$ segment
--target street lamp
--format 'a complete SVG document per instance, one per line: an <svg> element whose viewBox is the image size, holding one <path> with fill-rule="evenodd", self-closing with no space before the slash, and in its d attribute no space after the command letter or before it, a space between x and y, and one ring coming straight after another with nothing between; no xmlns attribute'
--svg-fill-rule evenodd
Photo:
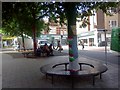
<svg viewBox="0 0 120 90"><path fill-rule="evenodd" d="M105 60L106 60L105 64L107 65L107 44L106 31L108 30L104 29L103 31L104 31L105 43Z"/></svg>

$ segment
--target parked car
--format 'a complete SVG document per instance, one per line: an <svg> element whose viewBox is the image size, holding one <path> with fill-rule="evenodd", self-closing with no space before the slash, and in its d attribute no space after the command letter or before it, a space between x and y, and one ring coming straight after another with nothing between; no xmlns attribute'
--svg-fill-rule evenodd
<svg viewBox="0 0 120 90"><path fill-rule="evenodd" d="M38 46L43 47L45 44L46 42L49 47L50 43L46 40L38 40Z"/></svg>
<svg viewBox="0 0 120 90"><path fill-rule="evenodd" d="M99 46L105 46L106 45L107 47L107 43L105 41L101 41L98 45Z"/></svg>

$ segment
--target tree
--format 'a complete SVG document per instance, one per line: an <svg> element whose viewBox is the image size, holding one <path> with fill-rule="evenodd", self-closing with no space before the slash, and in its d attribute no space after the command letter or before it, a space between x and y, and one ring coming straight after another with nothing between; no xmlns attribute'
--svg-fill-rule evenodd
<svg viewBox="0 0 120 90"><path fill-rule="evenodd" d="M65 17L67 20L68 33L69 49L69 60L70 62L69 67L70 65L69 69L73 71L75 71L79 70L78 59L78 53L77 42L76 27L76 17L82 18L81 19L82 22L83 20L82 26L84 27L88 24L89 24L87 17L93 15L93 10L97 10L96 11L100 9L105 13L108 15L110 15L110 13L108 11L109 7L116 7L118 6L118 2L58 2L60 3L56 2L58 3L49 3L50 5L52 4L52 8L55 8L51 10L53 11L50 11L50 17L51 15L53 19L56 20L56 18L60 18L60 23L64 23Z"/></svg>
<svg viewBox="0 0 120 90"><path fill-rule="evenodd" d="M2 11L3 17L3 21L2 19L3 25L3 29L7 34L11 35L22 36L22 38L24 33L25 34L33 37L34 43L34 51L36 51L36 36L39 36L40 35L42 30L47 27L46 26L46 25L42 19L42 17L43 17L39 11L42 9L41 6L42 3L29 3L31 2L27 3L26 2L22 3L21 2L19 3L13 2L5 3L4 1L3 6L3 13ZM23 38L23 43L24 43L24 39ZM34 32L31 32L32 31Z"/></svg>
<svg viewBox="0 0 120 90"><path fill-rule="evenodd" d="M67 19L68 33L69 49L69 55L70 67L69 69L74 71L78 70L78 52L77 43L76 26L76 17L82 18L81 19L82 23L83 22L82 26L85 27L88 23L89 25L88 18L86 17L93 15L93 10L97 10L96 11L100 9L105 13L109 15L109 12L107 11L109 8L110 7L117 7L118 3L119 2L55 2L36 2L34 3L25 3L25 7L24 9L22 5L20 5L21 9L20 10L24 12L25 12L26 17L32 17L32 24L31 24L33 32L34 44L34 52L36 49L36 32L35 25L36 21L44 17L44 16L48 16L57 22L61 23L61 26L63 22L64 24L65 19ZM5 18L6 20L7 18L11 20L11 13L10 16ZM57 21L57 18L60 18L60 21ZM19 3L17 6L16 4L16 8L19 7ZM10 12L10 10L5 10L8 12ZM10 5L8 6L11 6L11 2ZM8 9L7 7L6 9ZM17 8L16 10L18 10Z"/></svg>

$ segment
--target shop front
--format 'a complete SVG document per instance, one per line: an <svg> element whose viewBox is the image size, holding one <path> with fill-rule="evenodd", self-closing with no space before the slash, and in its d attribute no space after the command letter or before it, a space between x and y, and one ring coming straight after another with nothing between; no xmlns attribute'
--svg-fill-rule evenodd
<svg viewBox="0 0 120 90"><path fill-rule="evenodd" d="M97 30L85 32L78 35L78 43L82 42L80 41L84 42L84 45L87 46L98 46L96 47L101 46L105 46L105 43L107 42L108 47L109 45L111 36L111 32L110 31L106 31L106 33L105 32L104 29L99 29L101 30ZM105 34L106 34L106 41L105 40Z"/></svg>
<svg viewBox="0 0 120 90"><path fill-rule="evenodd" d="M51 34L42 34L39 39L43 39L47 40L51 43L53 40L56 46L57 45L57 41L60 40L62 45L66 45L67 41L67 35L63 35Z"/></svg>
<svg viewBox="0 0 120 90"><path fill-rule="evenodd" d="M95 46L96 45L95 40L95 31L88 31L90 32L85 32L78 35L78 43L81 44L79 43L83 42L85 46Z"/></svg>

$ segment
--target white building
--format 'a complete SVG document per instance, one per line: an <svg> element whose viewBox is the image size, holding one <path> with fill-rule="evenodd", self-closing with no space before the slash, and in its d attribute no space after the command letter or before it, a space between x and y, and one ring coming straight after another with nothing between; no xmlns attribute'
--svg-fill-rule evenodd
<svg viewBox="0 0 120 90"><path fill-rule="evenodd" d="M90 23L90 25L88 25L84 28L82 28L80 27L81 23L79 19L80 18L77 18L76 27L78 39L78 44L81 40L83 41L85 45L90 46L98 46L103 43L104 45L105 39L105 30L107 30L106 35L106 39L108 43L110 43L111 37L111 30L113 27L117 27L120 26L120 13L114 14L114 15L110 17L111 16L107 16L100 10L99 9L96 13L94 10L94 14L93 16L89 16L88 19ZM44 35L47 35L47 38L54 37L56 39L61 39L61 35L62 37L62 39L64 43L66 39L67 41L67 26L64 25L62 28L58 23L51 23L49 27L50 28L50 32L48 33L43 33L43 36L41 37L44 37Z"/></svg>
<svg viewBox="0 0 120 90"><path fill-rule="evenodd" d="M105 30L107 30L106 33L106 40L108 44L109 45L110 45L111 35L111 31L113 27L119 27L120 25L119 19L120 17L120 13L113 14L113 16L107 16L100 10L98 10L95 14L94 16L90 16L89 18L90 26L89 24L86 28L82 28L82 29L78 27L79 25L79 23L77 23L78 41L81 40L83 40L85 45L90 46L98 46L102 44L105 45Z"/></svg>

